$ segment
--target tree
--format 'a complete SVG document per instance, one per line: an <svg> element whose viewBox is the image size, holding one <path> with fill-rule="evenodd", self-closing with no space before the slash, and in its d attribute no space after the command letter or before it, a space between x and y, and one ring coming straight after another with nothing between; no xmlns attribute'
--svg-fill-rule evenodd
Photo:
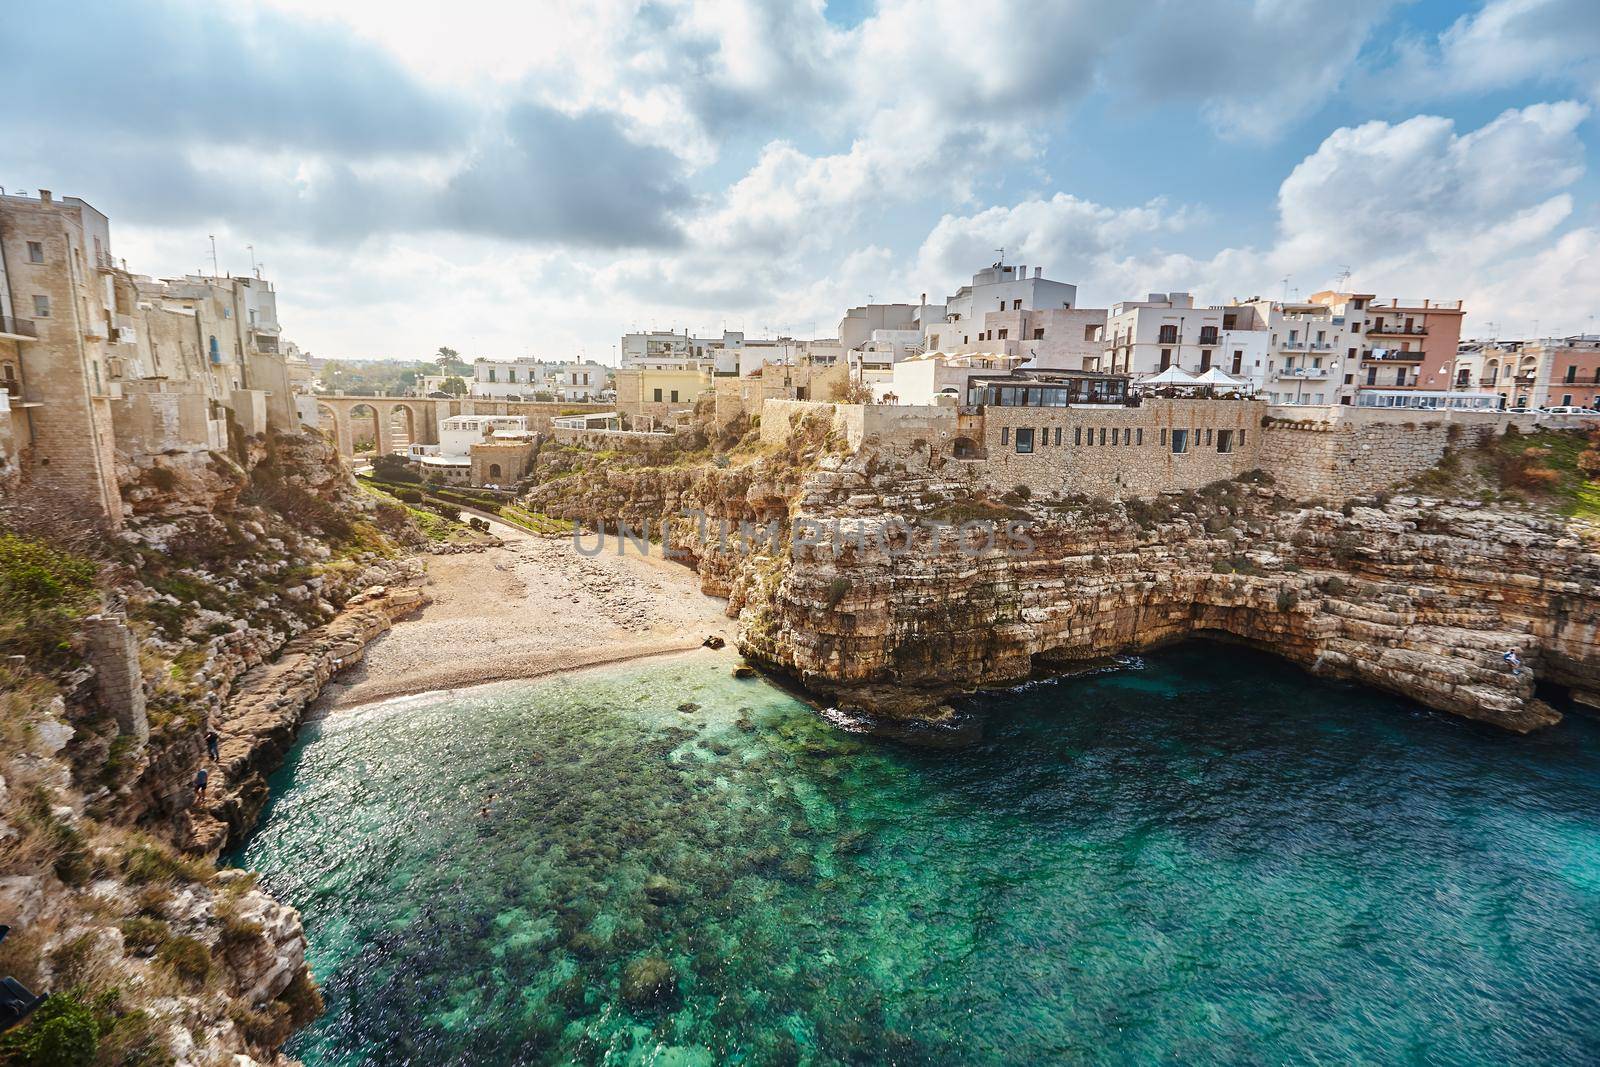
<svg viewBox="0 0 1600 1067"><path fill-rule="evenodd" d="M448 393L454 396L465 396L469 390L467 384L463 378L457 375L446 378L440 387L441 391Z"/></svg>
<svg viewBox="0 0 1600 1067"><path fill-rule="evenodd" d="M438 350L434 362L444 369L460 363L459 353L455 350L446 346L441 346Z"/></svg>

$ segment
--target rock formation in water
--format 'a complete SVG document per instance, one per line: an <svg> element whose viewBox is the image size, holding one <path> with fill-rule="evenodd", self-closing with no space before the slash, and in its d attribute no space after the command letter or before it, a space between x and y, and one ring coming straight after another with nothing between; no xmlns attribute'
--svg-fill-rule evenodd
<svg viewBox="0 0 1600 1067"><path fill-rule="evenodd" d="M1600 561L1593 532L1533 505L1380 494L1339 508L1290 499L1261 474L1150 500L987 498L933 466L864 450L846 454L817 426L794 447L744 464L597 470L544 485L531 498L541 510L594 525L641 524L676 515L667 543L700 571L705 591L728 597L743 654L829 699L878 716L936 720L950 696L1196 635L1226 638L1279 654L1322 676L1351 679L1409 697L1431 707L1523 732L1557 721L1560 714L1534 695L1535 677L1583 691L1600 690ZM778 548L736 536L741 524L758 531L776 520L783 528ZM1514 650L1526 667L1513 671L1506 652Z"/></svg>
<svg viewBox="0 0 1600 1067"><path fill-rule="evenodd" d="M281 1062L277 1049L320 1009L299 916L257 889L246 871L220 871L209 861L252 822L265 798L264 777L286 753L304 708L333 671L359 657L366 642L420 602L421 592L406 587L421 568L397 554L396 543L417 537L403 513L361 494L325 443L314 437L272 436L236 440L234 452L162 475L130 470L122 492L133 514L124 529L112 535L83 521L75 510L38 493L0 501L0 625L11 657L0 667L0 843L0 918L14 928L0 949L0 970L53 995L48 1007L51 1036L99 1049L97 1062L191 1064ZM26 1057L44 1027L23 1026L7 1037L6 1055ZM219 734L220 760L208 757L206 736ZM203 798L193 784L202 768L209 778Z"/></svg>

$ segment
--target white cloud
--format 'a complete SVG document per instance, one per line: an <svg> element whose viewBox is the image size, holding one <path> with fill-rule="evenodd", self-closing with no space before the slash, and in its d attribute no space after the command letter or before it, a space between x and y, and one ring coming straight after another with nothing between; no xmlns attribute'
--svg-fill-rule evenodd
<svg viewBox="0 0 1600 1067"><path fill-rule="evenodd" d="M1396 63L1379 82L1398 97L1432 100L1447 95L1491 91L1531 82L1562 86L1578 90L1593 99L1600 99L1600 6L1590 0L1489 0L1479 11L1461 16L1433 41L1410 38L1398 46Z"/></svg>

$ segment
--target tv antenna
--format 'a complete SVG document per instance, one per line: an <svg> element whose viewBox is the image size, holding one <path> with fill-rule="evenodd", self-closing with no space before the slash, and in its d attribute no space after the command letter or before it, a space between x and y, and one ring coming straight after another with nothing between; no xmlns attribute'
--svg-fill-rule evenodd
<svg viewBox="0 0 1600 1067"><path fill-rule="evenodd" d="M1346 265L1341 265L1338 277L1338 291L1342 293L1348 288L1349 280L1352 274L1350 266Z"/></svg>
<svg viewBox="0 0 1600 1067"><path fill-rule="evenodd" d="M210 242L211 256L213 267L213 278L219 275L215 236L213 233L209 235Z"/></svg>
<svg viewBox="0 0 1600 1067"><path fill-rule="evenodd" d="M994 267L999 267L1003 265L1005 249L1003 247L995 250L998 258L994 264Z"/></svg>

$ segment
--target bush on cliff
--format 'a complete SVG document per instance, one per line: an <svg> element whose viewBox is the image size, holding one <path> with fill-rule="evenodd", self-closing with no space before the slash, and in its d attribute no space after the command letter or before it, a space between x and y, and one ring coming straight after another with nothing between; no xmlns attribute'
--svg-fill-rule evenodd
<svg viewBox="0 0 1600 1067"><path fill-rule="evenodd" d="M95 583L98 567L94 561L59 549L43 541L0 532L0 645L34 659L53 661L68 651L77 620L99 604Z"/></svg>
<svg viewBox="0 0 1600 1067"><path fill-rule="evenodd" d="M100 1022L91 1006L83 1000L81 990L70 993L53 995L33 1013L25 1025L7 1034L0 1043L0 1054L7 1065L38 1067L86 1067L95 1062L101 1034Z"/></svg>

